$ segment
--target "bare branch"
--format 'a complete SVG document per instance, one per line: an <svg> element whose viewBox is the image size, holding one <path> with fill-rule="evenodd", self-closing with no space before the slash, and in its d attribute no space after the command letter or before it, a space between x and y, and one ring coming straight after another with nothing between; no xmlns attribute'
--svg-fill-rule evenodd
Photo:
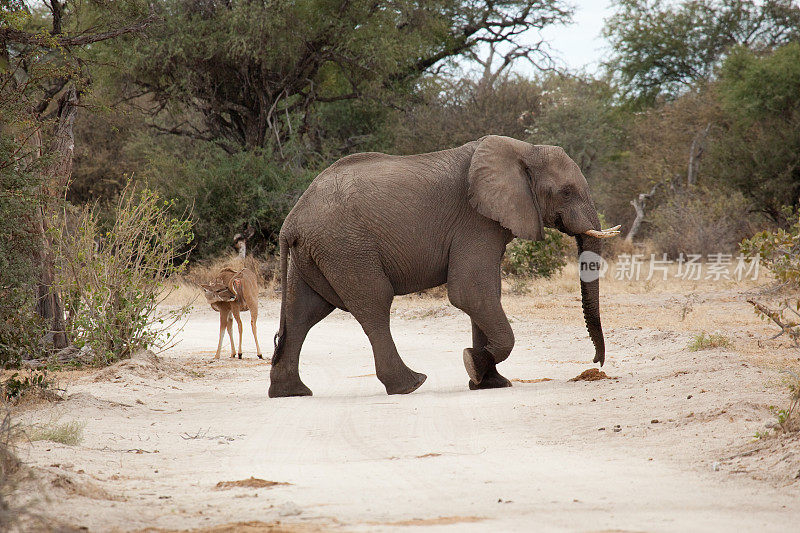
<svg viewBox="0 0 800 533"><path fill-rule="evenodd" d="M47 48L84 46L93 43L107 40L131 33L140 32L157 19L154 13L132 25L99 33L74 36L66 36L42 34L36 34L8 27L0 28L0 41L12 43L41 46Z"/></svg>
<svg viewBox="0 0 800 533"><path fill-rule="evenodd" d="M167 128L154 124L149 124L150 127L162 134L168 134L186 137L192 139L212 142L218 145L229 154L234 154L235 150L221 140L210 135L205 135L184 129L180 129L182 124L171 128Z"/></svg>

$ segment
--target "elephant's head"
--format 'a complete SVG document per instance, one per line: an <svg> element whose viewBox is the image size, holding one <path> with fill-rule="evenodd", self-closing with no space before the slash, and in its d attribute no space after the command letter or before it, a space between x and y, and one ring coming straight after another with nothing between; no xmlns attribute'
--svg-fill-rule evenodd
<svg viewBox="0 0 800 533"><path fill-rule="evenodd" d="M471 161L468 176L470 204L482 215L497 221L518 237L533 240L542 240L544 227L552 227L576 238L579 253L582 261L581 270L587 268L585 252L600 253L600 239L617 235L619 226L602 231L594 204L590 196L587 181L577 165L560 147L532 144L506 137L489 135L480 139ZM595 347L594 362L604 363L605 349L599 311L599 280L585 281L581 279L581 294L586 325Z"/></svg>

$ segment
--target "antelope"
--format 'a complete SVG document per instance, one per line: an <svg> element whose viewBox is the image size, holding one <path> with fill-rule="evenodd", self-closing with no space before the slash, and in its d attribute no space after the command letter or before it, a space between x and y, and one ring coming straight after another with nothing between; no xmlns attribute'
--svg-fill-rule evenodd
<svg viewBox="0 0 800 533"><path fill-rule="evenodd" d="M219 359L225 331L227 329L231 345L231 358L242 358L242 324L240 316L240 312L249 310L253 335L255 340L257 355L259 359L263 358L259 345L257 335L258 295L258 287L255 273L246 267L239 270L231 268L223 268L215 278L208 284L201 284L207 300L213 309L220 313L220 320L219 339L215 359ZM238 354L235 350L232 325L234 318L238 326L239 335Z"/></svg>

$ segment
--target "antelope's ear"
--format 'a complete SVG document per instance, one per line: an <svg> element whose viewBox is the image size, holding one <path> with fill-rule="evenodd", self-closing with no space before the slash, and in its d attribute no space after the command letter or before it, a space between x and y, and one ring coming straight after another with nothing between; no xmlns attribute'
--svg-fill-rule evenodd
<svg viewBox="0 0 800 533"><path fill-rule="evenodd" d="M531 240L543 240L543 224L534 195L528 169L524 161L524 155L534 147L530 144L507 137L490 135L482 138L473 155L468 173L468 191L470 204L482 215L498 222L518 237Z"/></svg>

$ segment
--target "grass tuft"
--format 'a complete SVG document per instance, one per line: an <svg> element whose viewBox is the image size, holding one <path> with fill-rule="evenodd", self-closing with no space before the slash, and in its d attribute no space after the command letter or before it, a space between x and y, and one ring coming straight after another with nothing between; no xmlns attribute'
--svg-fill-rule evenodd
<svg viewBox="0 0 800 533"><path fill-rule="evenodd" d="M686 347L691 351L697 351L718 348L731 348L733 345L732 341L723 335L718 333L708 334L705 332L701 332L695 336L692 342Z"/></svg>
<svg viewBox="0 0 800 533"><path fill-rule="evenodd" d="M85 426L85 422L75 421L62 424L52 424L36 426L28 431L28 436L31 441L42 441L44 440L63 444L73 446L80 444L83 439L83 433Z"/></svg>

